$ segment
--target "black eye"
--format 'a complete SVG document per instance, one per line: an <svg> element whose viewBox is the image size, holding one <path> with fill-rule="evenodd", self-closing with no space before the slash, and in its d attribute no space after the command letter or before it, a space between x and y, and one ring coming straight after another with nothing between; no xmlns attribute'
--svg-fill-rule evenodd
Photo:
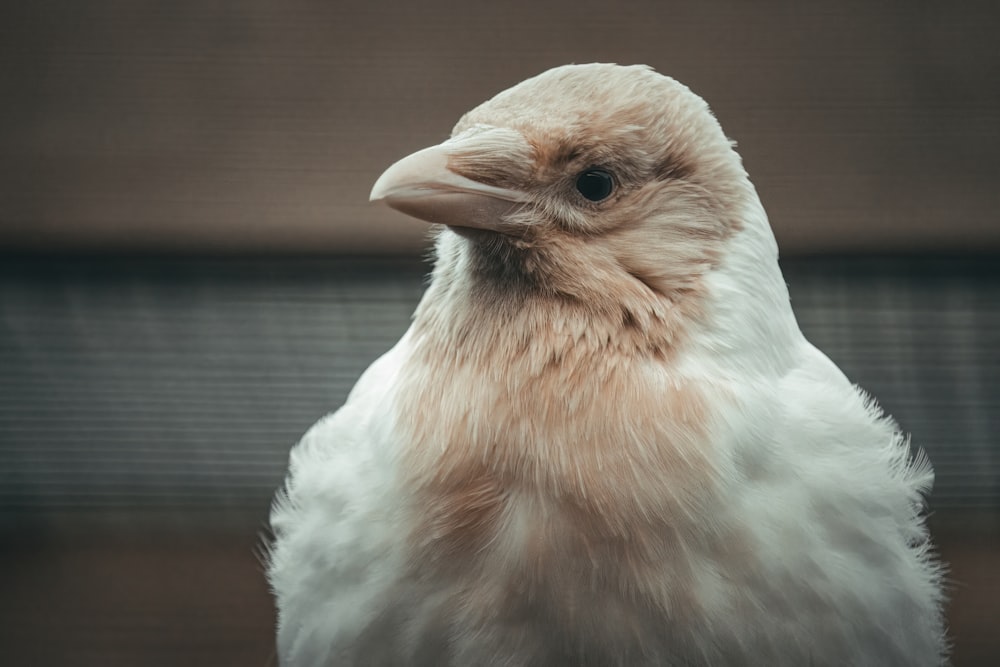
<svg viewBox="0 0 1000 667"><path fill-rule="evenodd" d="M593 202L598 202L603 200L610 196L614 189L615 184L613 176L607 171L600 169L588 169L580 174L577 178L576 183L576 188L583 197Z"/></svg>

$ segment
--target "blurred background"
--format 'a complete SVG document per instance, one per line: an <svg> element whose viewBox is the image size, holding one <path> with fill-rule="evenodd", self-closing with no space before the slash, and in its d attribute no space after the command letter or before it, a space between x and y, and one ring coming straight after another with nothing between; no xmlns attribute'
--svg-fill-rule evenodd
<svg viewBox="0 0 1000 667"><path fill-rule="evenodd" d="M283 477L288 449L317 418L340 405L359 373L404 332L427 273L425 226L366 201L373 180L395 159L444 138L461 113L525 77L567 62L646 63L683 81L708 100L739 149L771 215L797 315L806 334L899 420L937 467L930 524L951 573L950 624L957 666L1000 664L1000 196L1000 11L994 3L868 2L528 2L491 3L278 0L39 0L0 3L0 646L9 665L273 665L273 610L257 553L271 496Z"/></svg>

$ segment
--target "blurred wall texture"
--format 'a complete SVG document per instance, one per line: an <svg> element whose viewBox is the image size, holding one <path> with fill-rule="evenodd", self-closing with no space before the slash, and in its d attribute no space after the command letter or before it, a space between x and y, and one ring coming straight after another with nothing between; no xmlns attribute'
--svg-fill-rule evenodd
<svg viewBox="0 0 1000 667"><path fill-rule="evenodd" d="M377 174L398 157L442 139L464 111L525 77L567 62L646 63L685 82L708 100L741 153L772 219L798 317L807 335L892 412L937 465L931 524L953 574L951 620L956 666L1000 662L999 508L1000 504L1000 190L1000 10L988 3L601 2L417 3L308 0L176 1L132 0L43 0L0 5L0 574L0 642L11 665L264 665L273 662L273 612L256 554L270 496L282 478L288 448L315 419L338 405L361 370L401 335L422 288L425 226L366 201Z"/></svg>

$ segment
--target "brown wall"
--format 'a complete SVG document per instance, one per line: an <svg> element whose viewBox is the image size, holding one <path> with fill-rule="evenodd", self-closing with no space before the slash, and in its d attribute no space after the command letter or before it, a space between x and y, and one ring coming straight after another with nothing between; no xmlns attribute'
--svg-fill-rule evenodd
<svg viewBox="0 0 1000 667"><path fill-rule="evenodd" d="M785 252L1000 249L1000 196L995 182L1000 170L1000 50L996 46L1000 12L992 3L859 2L817 3L708 1L699 3L520 0L490 3L299 0L273 1L37 0L0 6L0 250L69 247L106 250L169 249L318 252L345 251L414 251L422 245L424 226L367 203L368 189L381 170L399 156L444 137L460 113L516 81L556 64L590 61L645 62L684 81L708 99L744 155Z"/></svg>

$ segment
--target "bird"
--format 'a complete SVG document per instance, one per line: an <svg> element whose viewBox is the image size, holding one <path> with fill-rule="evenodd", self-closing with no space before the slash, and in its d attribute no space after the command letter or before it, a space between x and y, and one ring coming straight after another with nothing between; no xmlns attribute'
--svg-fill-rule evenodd
<svg viewBox="0 0 1000 667"><path fill-rule="evenodd" d="M341 665L546 666L828 665L933 666L947 664L949 647L944 621L944 570L926 527L926 499L934 478L930 463L878 404L803 336L793 313L768 218L739 154L705 101L683 84L646 66L595 63L555 67L503 91L461 116L448 139L398 160L377 179L369 198L429 224L434 236L434 264L427 287L401 340L365 370L342 406L312 427L290 451L288 475L272 506L268 579L277 603L277 656L284 667Z"/></svg>

